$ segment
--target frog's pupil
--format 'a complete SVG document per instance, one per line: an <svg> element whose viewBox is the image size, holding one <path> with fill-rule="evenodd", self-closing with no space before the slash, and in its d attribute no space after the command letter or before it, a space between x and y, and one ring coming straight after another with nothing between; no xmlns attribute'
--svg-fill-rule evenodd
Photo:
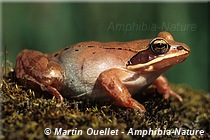
<svg viewBox="0 0 210 140"><path fill-rule="evenodd" d="M166 44L160 43L158 43L158 44L153 47L155 47L155 51L158 53L165 53L166 48Z"/></svg>

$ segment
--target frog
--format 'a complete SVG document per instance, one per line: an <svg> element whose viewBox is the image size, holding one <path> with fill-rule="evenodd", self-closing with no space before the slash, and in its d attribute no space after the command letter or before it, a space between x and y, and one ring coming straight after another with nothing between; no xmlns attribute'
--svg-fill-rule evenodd
<svg viewBox="0 0 210 140"><path fill-rule="evenodd" d="M175 65L184 61L190 55L190 48L185 44L180 42L176 42L173 37L169 32L164 31L158 33L156 37L151 39L145 39L123 42L116 41L110 42L99 42L95 41L81 42L67 47L57 52L51 54L47 54L34 50L30 50L26 49L20 52L17 57L15 67L15 72L17 80L20 84L26 84L30 88L35 90L44 91L54 96L60 100L60 105L64 103L64 98L87 100L96 100L114 103L115 105L140 111L142 113L147 112L143 105L133 98L133 95L147 90L151 85L155 88L157 92L163 95L164 99L168 99L171 95L182 103L183 99L180 95L173 91L167 79L163 74Z"/></svg>

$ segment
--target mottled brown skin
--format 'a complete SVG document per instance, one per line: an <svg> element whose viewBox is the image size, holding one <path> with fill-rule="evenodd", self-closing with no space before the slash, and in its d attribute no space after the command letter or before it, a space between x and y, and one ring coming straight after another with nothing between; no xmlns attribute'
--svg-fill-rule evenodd
<svg viewBox="0 0 210 140"><path fill-rule="evenodd" d="M60 100L62 105L63 97L68 97L86 99L114 100L117 105L128 107L139 110L142 113L146 111L143 105L132 98L132 95L139 91L144 89L153 83L157 89L166 99L170 96L173 96L182 102L182 98L174 92L171 89L166 78L161 75L162 74L173 66L183 61L188 57L190 50L186 44L175 42L171 34L167 32L160 32L155 39L147 39L128 42L110 42L106 43L94 42L82 42L69 47L50 55L46 55L40 52L31 50L24 50L18 55L15 68L17 80L22 84L26 83L31 88L46 91Z"/></svg>

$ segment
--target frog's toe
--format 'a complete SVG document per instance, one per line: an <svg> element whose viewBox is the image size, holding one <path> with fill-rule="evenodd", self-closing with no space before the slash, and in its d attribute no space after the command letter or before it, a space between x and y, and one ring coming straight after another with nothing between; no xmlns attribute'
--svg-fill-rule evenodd
<svg viewBox="0 0 210 140"><path fill-rule="evenodd" d="M176 93L172 90L169 92L170 96L172 96L176 98L181 102L183 102L183 100L181 96Z"/></svg>
<svg viewBox="0 0 210 140"><path fill-rule="evenodd" d="M59 101L61 102L56 105L57 107L61 107L63 103L63 97L58 91L56 88L49 86L48 85L47 89L49 93L53 95L58 99L61 100Z"/></svg>
<svg viewBox="0 0 210 140"><path fill-rule="evenodd" d="M181 102L183 102L183 100L181 96L176 93L172 90L171 89L164 92L162 92L164 99L167 99L171 96L176 98Z"/></svg>
<svg viewBox="0 0 210 140"><path fill-rule="evenodd" d="M121 102L115 101L116 104L122 106L132 108L136 110L138 110L142 113L145 113L146 111L145 107L137 101L135 99L131 98L127 98L122 101Z"/></svg>

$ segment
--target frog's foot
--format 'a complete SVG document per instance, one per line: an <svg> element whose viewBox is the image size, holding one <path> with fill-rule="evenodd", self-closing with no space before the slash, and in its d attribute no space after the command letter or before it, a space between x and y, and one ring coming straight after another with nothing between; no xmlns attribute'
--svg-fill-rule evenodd
<svg viewBox="0 0 210 140"><path fill-rule="evenodd" d="M58 91L56 88L49 86L47 88L48 92L55 96L56 98L60 100L60 101L61 102L56 105L57 107L61 107L61 106L63 103L63 97Z"/></svg>
<svg viewBox="0 0 210 140"><path fill-rule="evenodd" d="M172 96L176 98L181 102L183 101L182 97L173 91L169 85L168 81L167 80L164 76L160 75L162 76L160 76L155 80L153 84L156 86L158 92L162 94L163 94L163 95L165 99L169 98L169 96Z"/></svg>
<svg viewBox="0 0 210 140"><path fill-rule="evenodd" d="M138 110L142 113L146 112L146 110L144 106L137 101L131 97L131 95L128 90L125 86L120 80L119 78L119 74L120 74L117 69L110 69L112 70L108 70L100 74L97 80L107 92L114 100L116 102L114 103L121 106L128 107Z"/></svg>
<svg viewBox="0 0 210 140"><path fill-rule="evenodd" d="M28 87L34 89L41 89L41 91L45 91L51 94L56 97L56 98L60 100L60 104L59 102L56 106L60 107L63 103L63 98L61 94L59 93L57 89L51 86L47 86L39 82L32 77L28 75L24 75L22 78L18 78L18 81L23 84L27 84L25 83L27 82Z"/></svg>
<svg viewBox="0 0 210 140"><path fill-rule="evenodd" d="M37 83L40 87L42 91L45 91L51 94L57 98L60 102L61 103L59 103L55 106L60 107L61 107L63 103L63 97L62 96L57 89L51 86L47 86L37 82Z"/></svg>

